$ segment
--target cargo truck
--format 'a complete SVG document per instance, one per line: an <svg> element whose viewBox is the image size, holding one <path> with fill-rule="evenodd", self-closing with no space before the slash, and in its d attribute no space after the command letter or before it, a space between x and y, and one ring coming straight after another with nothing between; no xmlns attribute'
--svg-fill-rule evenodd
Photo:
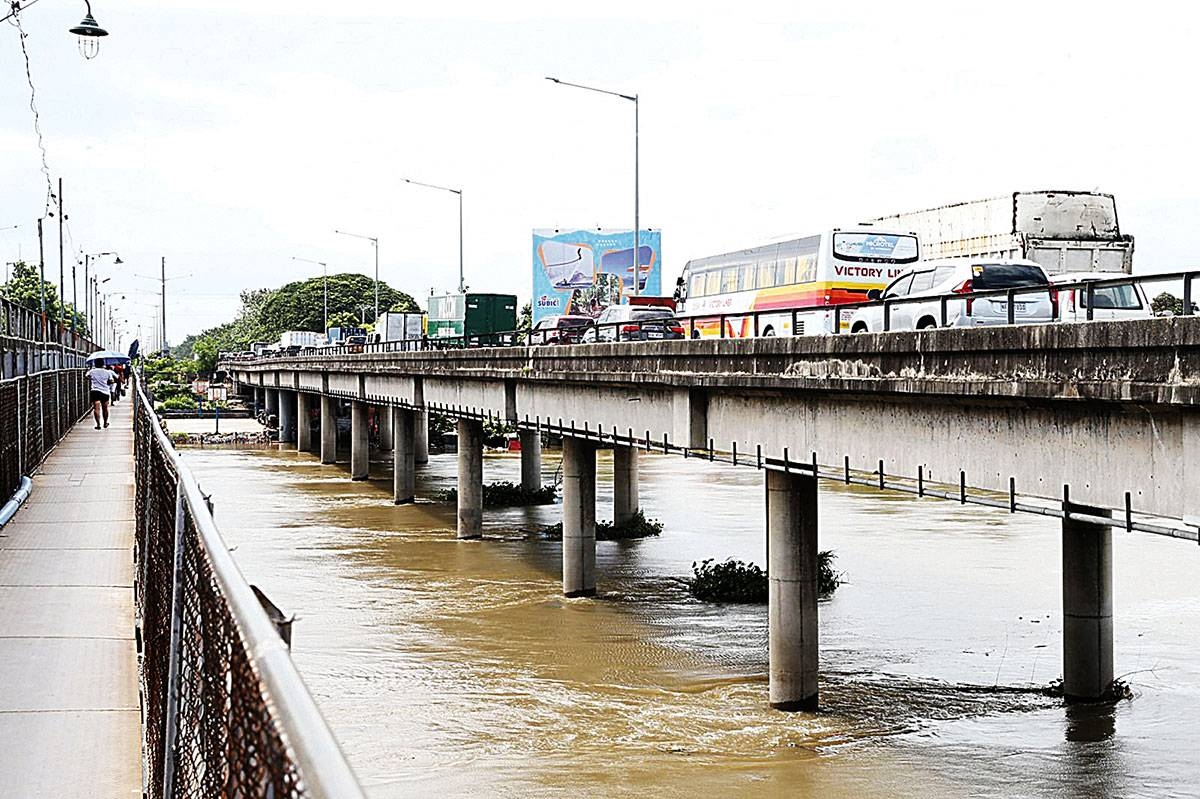
<svg viewBox="0 0 1200 799"><path fill-rule="evenodd" d="M341 327L329 327L327 333L327 340L329 344L337 344L352 336L365 336L366 331L363 327L349 326Z"/></svg>
<svg viewBox="0 0 1200 799"><path fill-rule="evenodd" d="M1114 195L1079 191L1031 191L883 217L873 221L889 228L911 231L919 237L922 259L978 257L1033 260L1050 274L1070 272L1132 272L1133 237L1120 232Z"/></svg>
<svg viewBox="0 0 1200 799"><path fill-rule="evenodd" d="M488 343L487 334L511 331L516 328L517 299L515 295L470 293L454 293L450 294L430 296L427 326L427 335L431 338L465 336L483 338L470 343Z"/></svg>
<svg viewBox="0 0 1200 799"><path fill-rule="evenodd" d="M382 312L374 326L374 332L368 339L371 343L415 340L422 338L425 334L425 314L421 312Z"/></svg>
<svg viewBox="0 0 1200 799"><path fill-rule="evenodd" d="M279 342L278 349L282 351L297 350L307 347L314 347L323 342L320 334L314 331L286 331L281 334Z"/></svg>

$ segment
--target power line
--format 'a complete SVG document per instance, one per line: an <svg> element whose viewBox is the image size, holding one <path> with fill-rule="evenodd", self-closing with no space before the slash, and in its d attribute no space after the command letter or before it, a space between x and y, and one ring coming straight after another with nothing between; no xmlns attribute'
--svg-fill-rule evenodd
<svg viewBox="0 0 1200 799"><path fill-rule="evenodd" d="M41 168L47 184L47 193L44 216L50 215L50 209L52 202L57 202L48 165L48 155L40 124L40 118L36 105L36 90L32 79L30 58L25 41L27 36L22 27L19 14L20 9L15 3L13 9L5 19L18 30L18 36L24 58L25 73L30 90L30 99L29 106L33 115L34 127L41 155Z"/></svg>

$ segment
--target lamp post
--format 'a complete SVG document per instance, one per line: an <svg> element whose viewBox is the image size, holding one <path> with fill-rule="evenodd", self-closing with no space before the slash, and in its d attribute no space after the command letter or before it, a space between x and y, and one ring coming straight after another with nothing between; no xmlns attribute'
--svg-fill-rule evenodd
<svg viewBox="0 0 1200 799"><path fill-rule="evenodd" d="M640 292L640 230L639 207L639 99L637 94L629 95L621 93L568 82L552 77L545 78L556 84L585 90L608 95L631 101L634 105L634 234L633 271L633 292L636 297Z"/></svg>
<svg viewBox="0 0 1200 799"><path fill-rule="evenodd" d="M324 318L323 333L327 336L329 327L328 322L328 263L309 259L292 256L292 260L302 262L319 265L323 266L324 280Z"/></svg>
<svg viewBox="0 0 1200 799"><path fill-rule="evenodd" d="M375 299L374 306L375 318L378 319L379 313L379 238L355 233L338 230L334 230L335 233L371 241L375 252Z"/></svg>
<svg viewBox="0 0 1200 799"><path fill-rule="evenodd" d="M458 196L459 216L459 285L458 289L460 293L465 293L465 286L463 264L463 190L438 185L404 178L404 182L410 184L448 192Z"/></svg>
<svg viewBox="0 0 1200 799"><path fill-rule="evenodd" d="M124 263L116 252L108 251L96 253L84 254L85 307L85 317L90 332L95 336L93 313L94 315L94 307L91 301L91 296L89 290L89 273L90 261L105 256L115 256L114 265L120 265ZM73 268L73 284L74 282L74 266Z"/></svg>

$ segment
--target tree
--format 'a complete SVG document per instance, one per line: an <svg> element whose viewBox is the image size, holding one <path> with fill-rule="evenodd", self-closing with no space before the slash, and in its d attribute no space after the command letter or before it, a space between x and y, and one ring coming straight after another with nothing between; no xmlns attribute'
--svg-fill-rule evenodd
<svg viewBox="0 0 1200 799"><path fill-rule="evenodd" d="M0 287L0 296L41 314L43 298L48 323L52 325L61 324L68 328L74 323L75 330L81 335L89 336L90 332L84 318L71 303L62 304L59 299L57 288L52 282L41 280L37 269L32 265L19 260L13 266L9 281Z"/></svg>
<svg viewBox="0 0 1200 799"><path fill-rule="evenodd" d="M1183 300L1175 296L1168 292L1162 292L1151 301L1151 306L1152 310L1155 315L1167 315L1168 312L1175 315L1183 315Z"/></svg>
<svg viewBox="0 0 1200 799"><path fill-rule="evenodd" d="M527 302L522 307L518 318L517 325L517 330L529 330L532 326L532 306L531 302Z"/></svg>

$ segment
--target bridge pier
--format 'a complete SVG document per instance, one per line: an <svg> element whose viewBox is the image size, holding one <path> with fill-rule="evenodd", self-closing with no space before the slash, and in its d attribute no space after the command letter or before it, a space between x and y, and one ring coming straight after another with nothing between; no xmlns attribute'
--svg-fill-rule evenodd
<svg viewBox="0 0 1200 799"><path fill-rule="evenodd" d="M264 388L265 400L265 409L268 414L275 415L278 422L279 410L279 390L275 388Z"/></svg>
<svg viewBox="0 0 1200 799"><path fill-rule="evenodd" d="M769 591L768 622L769 644L769 701L772 708L788 711L813 711L818 707L818 555L817 479L809 475L776 471L766 471L766 485Z"/></svg>
<svg viewBox="0 0 1200 799"><path fill-rule="evenodd" d="M310 396L304 392L296 392L296 439L298 451L309 451L312 446L312 438L310 404Z"/></svg>
<svg viewBox="0 0 1200 799"><path fill-rule="evenodd" d="M457 538L462 539L482 538L483 489L482 474L483 424L477 420L459 418L457 425L458 440L457 447L458 480L457 485Z"/></svg>
<svg viewBox="0 0 1200 799"><path fill-rule="evenodd" d="M279 417L279 443L293 443L297 442L296 429L296 420L297 402L293 396L294 392L279 389L278 395Z"/></svg>
<svg viewBox="0 0 1200 799"><path fill-rule="evenodd" d="M265 408L265 390L259 386L253 386L251 389L252 405L253 412L257 415L257 412Z"/></svg>
<svg viewBox="0 0 1200 799"><path fill-rule="evenodd" d="M369 478L369 444L367 420L367 404L356 400L351 403L351 456L350 463L352 480L365 480Z"/></svg>
<svg viewBox="0 0 1200 799"><path fill-rule="evenodd" d="M535 491L541 489L541 474L542 448L540 431L522 429L518 432L521 449L521 488L526 491Z"/></svg>
<svg viewBox="0 0 1200 799"><path fill-rule="evenodd" d="M427 410L425 406L423 380L419 378L414 380L413 404L417 407L414 419L414 459L416 464L427 464L429 459L428 426L429 419Z"/></svg>
<svg viewBox="0 0 1200 799"><path fill-rule="evenodd" d="M390 408L391 426L394 435L394 504L412 503L415 499L415 482L414 413L406 409L397 406Z"/></svg>
<svg viewBox="0 0 1200 799"><path fill-rule="evenodd" d="M565 436L562 449L563 475L563 535L562 540L563 594L568 597L594 596L595 592L595 562L596 554L595 503L596 447L592 442Z"/></svg>
<svg viewBox="0 0 1200 799"><path fill-rule="evenodd" d="M337 398L323 394L320 398L321 406L320 431L320 460L322 464L336 464L337 423Z"/></svg>
<svg viewBox="0 0 1200 799"><path fill-rule="evenodd" d="M378 449L382 452L388 452L393 450L394 443L393 432L393 422L392 407L385 405L381 406L376 406L375 410L378 427L378 434L379 438Z"/></svg>
<svg viewBox="0 0 1200 799"><path fill-rule="evenodd" d="M1064 655L1063 666L1063 690L1067 701L1093 701L1109 696L1114 677L1112 599L1112 533L1111 526L1064 519L1062 525ZM1068 505L1070 510L1096 516L1110 516L1112 511L1086 506Z"/></svg>
<svg viewBox="0 0 1200 799"><path fill-rule="evenodd" d="M636 514L639 508L638 475L638 450L633 446L613 445L613 460L614 482L613 486L614 508L614 524L618 526L628 523Z"/></svg>

